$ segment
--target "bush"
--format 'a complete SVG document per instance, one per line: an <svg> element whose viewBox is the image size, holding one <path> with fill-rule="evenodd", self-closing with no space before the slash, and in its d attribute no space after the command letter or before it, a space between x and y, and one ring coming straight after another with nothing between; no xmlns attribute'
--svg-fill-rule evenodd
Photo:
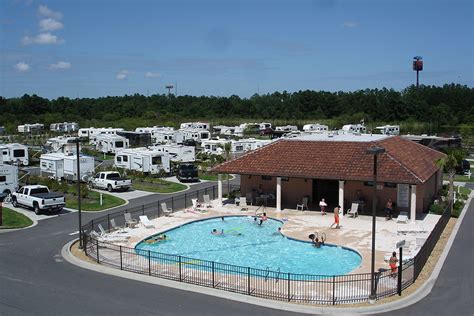
<svg viewBox="0 0 474 316"><path fill-rule="evenodd" d="M444 203L439 203L437 204L432 204L430 208L430 213L439 215L443 214L443 212L445 207Z"/></svg>
<svg viewBox="0 0 474 316"><path fill-rule="evenodd" d="M459 217L462 210L464 206L464 202L459 200L457 200L454 204L453 208L452 217L458 218Z"/></svg>

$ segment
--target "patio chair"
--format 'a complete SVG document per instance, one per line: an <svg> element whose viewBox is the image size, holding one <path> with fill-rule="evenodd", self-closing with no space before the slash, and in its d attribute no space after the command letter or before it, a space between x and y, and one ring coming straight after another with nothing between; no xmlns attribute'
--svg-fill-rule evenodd
<svg viewBox="0 0 474 316"><path fill-rule="evenodd" d="M131 237L123 234L119 235L112 235L108 234L104 235L100 234L93 230L90 233L91 236L96 239L102 242L125 242Z"/></svg>
<svg viewBox="0 0 474 316"><path fill-rule="evenodd" d="M357 203L352 203L351 207L352 208L347 211L348 216L349 215L350 215L355 218L356 217L358 216L358 212L359 204Z"/></svg>
<svg viewBox="0 0 474 316"><path fill-rule="evenodd" d="M241 211L248 210L247 200L246 197L241 197L240 200L240 207Z"/></svg>
<svg viewBox="0 0 474 316"><path fill-rule="evenodd" d="M301 211L305 211L304 210L305 207L308 211L309 210L308 206L309 198L307 197L303 197L302 202L298 204L297 203L296 210L302 209L301 210Z"/></svg>
<svg viewBox="0 0 474 316"><path fill-rule="evenodd" d="M126 231L128 230L123 227L117 225L114 218L112 218L111 220L110 218L110 223L113 231L115 231L119 233L123 233L128 232Z"/></svg>
<svg viewBox="0 0 474 316"><path fill-rule="evenodd" d="M249 205L253 205L253 196L252 192L248 192L247 194L246 192L246 198L247 202Z"/></svg>
<svg viewBox="0 0 474 316"><path fill-rule="evenodd" d="M166 203L164 202L162 203L161 204L161 210L165 216L170 216L172 214L173 210L172 208L168 208Z"/></svg>
<svg viewBox="0 0 474 316"><path fill-rule="evenodd" d="M147 228L155 228L154 224L150 221L146 215L142 215L144 216L139 216L140 221L146 229Z"/></svg>
<svg viewBox="0 0 474 316"><path fill-rule="evenodd" d="M208 208L212 207L212 201L210 200L210 196L208 195L203 195L204 204L206 208Z"/></svg>
<svg viewBox="0 0 474 316"><path fill-rule="evenodd" d="M138 223L136 219L132 219L131 214L129 213L124 213L125 223L126 226L132 228L134 228Z"/></svg>
<svg viewBox="0 0 474 316"><path fill-rule="evenodd" d="M397 218L397 223L408 223L408 212L400 212L400 213Z"/></svg>
<svg viewBox="0 0 474 316"><path fill-rule="evenodd" d="M101 224L98 224L98 227L100 231L100 235L103 236L107 235L107 233Z"/></svg>

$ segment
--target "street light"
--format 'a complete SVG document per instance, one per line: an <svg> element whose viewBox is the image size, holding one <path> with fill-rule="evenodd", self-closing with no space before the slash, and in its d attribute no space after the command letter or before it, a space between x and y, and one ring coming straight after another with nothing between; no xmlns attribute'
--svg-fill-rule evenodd
<svg viewBox="0 0 474 316"><path fill-rule="evenodd" d="M83 249L82 226L81 202L81 189L80 184L81 186L80 165L80 139L79 137L75 139L76 147L77 170L77 191L78 207L78 211L79 233L79 249Z"/></svg>
<svg viewBox="0 0 474 316"><path fill-rule="evenodd" d="M385 152L385 149L380 147L372 147L367 150L367 153L374 156L373 171L373 190L372 213L372 247L371 252L372 250L371 257L371 292L369 298L369 302L373 304L376 298L375 277L375 242L376 220L377 191L377 156Z"/></svg>

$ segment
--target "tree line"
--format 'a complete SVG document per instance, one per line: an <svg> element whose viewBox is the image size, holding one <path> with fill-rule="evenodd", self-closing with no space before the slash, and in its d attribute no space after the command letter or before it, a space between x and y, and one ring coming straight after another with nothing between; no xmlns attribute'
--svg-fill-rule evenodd
<svg viewBox="0 0 474 316"><path fill-rule="evenodd" d="M234 95L228 97L183 95L179 96L160 94L145 96L140 94L94 98L75 98L61 97L51 100L35 95L27 95L17 98L8 98L0 97L0 124L6 127L8 132L14 132L19 124L40 122L48 128L51 123L67 121L74 121L85 127L118 126L131 129L140 126L167 125L176 125L180 122L188 120L204 120L213 123L234 123L258 120L277 121L282 123L329 122L330 128L338 128L341 124L356 123L363 119L367 122L383 122L399 124L403 122L417 122L426 123L433 132L446 127L472 126L474 119L474 89L465 85L447 84L442 86L410 86L400 91L385 88L334 92L306 90L290 93L285 91L262 95L256 94L248 98L244 98Z"/></svg>

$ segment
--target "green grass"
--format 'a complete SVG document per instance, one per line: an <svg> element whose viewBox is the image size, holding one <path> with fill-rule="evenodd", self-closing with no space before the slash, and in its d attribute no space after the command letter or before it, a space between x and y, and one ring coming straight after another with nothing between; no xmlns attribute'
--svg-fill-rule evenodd
<svg viewBox="0 0 474 316"><path fill-rule="evenodd" d="M147 179L144 181L140 181L140 179L134 179L132 182L132 186L134 189L158 193L172 193L184 190L188 187L185 185L160 179Z"/></svg>
<svg viewBox="0 0 474 316"><path fill-rule="evenodd" d="M474 173L471 177L471 178L466 177L468 176L460 175L455 175L454 180L454 181L461 182L474 182ZM448 175L446 174L444 174L443 177L443 179L448 181L449 179Z"/></svg>
<svg viewBox="0 0 474 316"><path fill-rule="evenodd" d="M91 191L87 198L81 198L81 210L86 211L100 211L125 204L126 201L120 198L113 196L109 194L103 193L103 205L100 205L100 193L95 191ZM68 194L66 197L66 208L78 209L77 196Z"/></svg>
<svg viewBox="0 0 474 316"><path fill-rule="evenodd" d="M113 154L105 154L105 159L104 158L104 153L90 149L83 148L82 152L87 155L96 157L103 160L113 160L115 157L115 155Z"/></svg>
<svg viewBox="0 0 474 316"><path fill-rule="evenodd" d="M203 180L212 181L216 181L218 180L218 176L217 174L207 173L200 173L199 175L199 179ZM222 180L224 181L228 180L228 177L230 180L230 176L228 175L223 175Z"/></svg>
<svg viewBox="0 0 474 316"><path fill-rule="evenodd" d="M24 215L22 214L7 208L3 208L3 226L0 227L3 229L7 228L9 229L16 228L20 228L27 227L33 224L33 221Z"/></svg>
<svg viewBox="0 0 474 316"><path fill-rule="evenodd" d="M464 187L459 187L459 192L464 195L469 195L471 191L471 189Z"/></svg>

